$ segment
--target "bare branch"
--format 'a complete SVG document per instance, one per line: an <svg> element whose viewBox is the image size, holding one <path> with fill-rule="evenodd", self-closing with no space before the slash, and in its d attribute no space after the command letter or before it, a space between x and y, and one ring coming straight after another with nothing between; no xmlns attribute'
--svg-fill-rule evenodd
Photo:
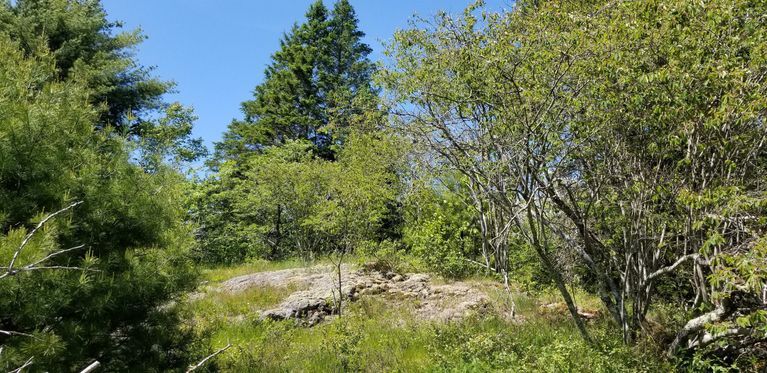
<svg viewBox="0 0 767 373"><path fill-rule="evenodd" d="M29 265L24 267L16 269L11 272L7 272L1 275L0 274L0 279L10 276L16 275L21 272L30 271L51 269L70 270L79 270L93 272L101 272L100 270L88 268L68 266L35 266Z"/></svg>
<svg viewBox="0 0 767 373"><path fill-rule="evenodd" d="M23 365L14 370L9 372L10 373L19 373L25 368L31 365L33 361L33 358L29 358Z"/></svg>
<svg viewBox="0 0 767 373"><path fill-rule="evenodd" d="M754 334L754 329L750 328L730 328L718 333L713 333L705 332L702 337L694 341L691 341L688 345L689 348L701 348L709 345L724 338L736 336L741 337L747 337Z"/></svg>
<svg viewBox="0 0 767 373"><path fill-rule="evenodd" d="M667 356L673 356L676 352L677 348L681 342L687 339L690 335L699 331L704 328L707 324L721 320L729 315L732 312L724 305L719 305L714 310L692 319L688 321L685 325L677 334L674 340L671 344L667 352Z"/></svg>
<svg viewBox="0 0 767 373"><path fill-rule="evenodd" d="M83 248L86 245L80 245L67 249L62 250L52 253L36 262L26 266L24 267L30 267L28 268L34 267L52 258L65 253Z"/></svg>
<svg viewBox="0 0 767 373"><path fill-rule="evenodd" d="M93 372L101 366L99 365L101 365L99 361L95 361L89 365L80 372L81 373L89 373Z"/></svg>
<svg viewBox="0 0 767 373"><path fill-rule="evenodd" d="M494 270L495 269L490 266L485 264L468 258L463 258L463 260L469 263L474 264L483 268L490 270Z"/></svg>
<svg viewBox="0 0 767 373"><path fill-rule="evenodd" d="M12 258L9 264L7 271L9 273L13 272L13 267L18 257L23 249L29 242L35 233L42 227L51 219L58 215L75 207L84 201L78 201L70 205L47 216L42 220L38 224L34 229L27 234L20 245L17 249Z"/></svg>
<svg viewBox="0 0 767 373"><path fill-rule="evenodd" d="M229 344L210 355L205 358L196 364L194 365L189 366L185 373L188 373L193 372L201 367L209 360L224 352L232 346L230 342Z"/></svg>
<svg viewBox="0 0 767 373"><path fill-rule="evenodd" d="M0 334L3 334L9 336L24 336L34 338L34 336L30 334L12 331L10 331L0 330Z"/></svg>
<svg viewBox="0 0 767 373"><path fill-rule="evenodd" d="M670 272L677 268L681 264L690 259L696 259L701 256L698 254L689 254L679 258L675 263L669 266L660 269L650 274L647 278L648 281L653 279L657 277Z"/></svg>

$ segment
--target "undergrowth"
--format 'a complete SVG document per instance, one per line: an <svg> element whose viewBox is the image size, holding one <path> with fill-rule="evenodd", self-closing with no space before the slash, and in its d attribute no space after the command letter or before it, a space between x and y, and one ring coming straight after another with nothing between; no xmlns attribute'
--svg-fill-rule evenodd
<svg viewBox="0 0 767 373"><path fill-rule="evenodd" d="M470 372L494 371L577 372L644 372L669 371L673 369L658 358L658 352L650 348L632 348L624 346L604 318L589 322L589 329L597 343L593 347L583 342L572 322L565 314L548 314L539 312L540 304L558 301L554 293L545 291L535 295L519 293L514 296L519 318L514 323L499 316L505 311L502 292L498 285L490 280L472 280L487 289L496 306L494 311L455 322L437 323L418 320L412 311L415 305L395 301L382 297L365 297L348 306L343 318L334 318L311 328L298 326L292 321L260 320L257 311L274 305L293 291L297 290L295 286L284 288L264 287L231 294L210 291L201 298L187 301L183 306L189 327L197 339L193 347L197 356L205 356L230 343L234 346L205 366L206 371L248 372L303 371L307 372L350 371L383 372L393 371L414 372L449 371ZM247 273L257 266L266 271L302 265L298 262L252 263L241 267L208 271L207 276L212 282L233 274ZM598 302L586 293L576 293L576 298L582 308L597 307Z"/></svg>

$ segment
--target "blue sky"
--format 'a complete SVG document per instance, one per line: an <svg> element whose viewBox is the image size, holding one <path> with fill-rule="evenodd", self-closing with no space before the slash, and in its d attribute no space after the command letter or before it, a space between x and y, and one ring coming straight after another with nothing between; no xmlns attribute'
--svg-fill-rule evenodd
<svg viewBox="0 0 767 373"><path fill-rule="evenodd" d="M254 87L260 82L271 55L277 49L280 36L295 23L302 21L305 12L312 0L102 0L109 19L122 21L128 31L140 27L148 38L137 50L138 61L144 66L156 66L155 75L163 79L176 81L178 93L169 95L168 101L177 101L193 107L199 119L195 126L195 135L204 138L208 146L219 139L232 119L241 118L240 103L251 98ZM373 49L372 59L376 60L382 57L382 42L390 39L395 30L406 27L408 21L413 15L430 16L442 9L450 13L460 13L471 0L356 0L352 0L360 22L360 28L367 34L366 41ZM509 8L510 0L489 0L488 7L495 10ZM327 6L332 8L333 0L324 0Z"/></svg>

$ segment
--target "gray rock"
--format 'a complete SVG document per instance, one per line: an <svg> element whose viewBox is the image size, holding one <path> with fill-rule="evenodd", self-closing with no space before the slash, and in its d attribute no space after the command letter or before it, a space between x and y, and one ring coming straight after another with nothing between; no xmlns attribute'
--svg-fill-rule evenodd
<svg viewBox="0 0 767 373"><path fill-rule="evenodd" d="M384 273L372 271L353 271L347 264L341 268L343 302L356 301L360 295L372 296L376 295L411 301L417 299L417 316L427 320L446 321L462 317L478 309L484 309L489 303L487 296L471 284L459 282L443 285L432 285L428 274L419 273L402 275L391 272ZM211 291L239 292L251 287L262 286L285 287L293 283L302 289L291 294L275 307L259 313L262 319L284 320L293 319L301 325L312 326L332 318L335 312L334 295L337 296L337 275L333 267L327 266L310 267L258 273L232 278Z"/></svg>

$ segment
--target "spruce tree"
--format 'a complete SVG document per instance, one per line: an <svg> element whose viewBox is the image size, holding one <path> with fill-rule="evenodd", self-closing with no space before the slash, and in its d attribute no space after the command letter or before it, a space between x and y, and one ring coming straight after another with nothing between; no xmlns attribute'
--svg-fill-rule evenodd
<svg viewBox="0 0 767 373"><path fill-rule="evenodd" d="M375 100L375 93L370 82L374 66L367 57L371 51L370 47L361 41L365 34L358 27L358 21L353 8L346 0L339 1L331 12L318 0L309 7L304 24L296 25L282 38L279 49L272 57L272 64L266 69L264 81L255 90L253 99L242 104L245 119L232 122L221 143L217 144L217 162L229 159L239 159L244 155L260 151L267 146L279 146L289 140L305 139L313 143L318 154L326 158L333 158L333 146L342 143L341 133L351 125L352 116L359 113L352 108L360 106L360 96L368 103Z"/></svg>
<svg viewBox="0 0 767 373"><path fill-rule="evenodd" d="M366 34L357 28L358 20L355 12L348 0L339 0L335 5L333 10L329 28L330 42L327 46L327 57L321 61L327 65L321 66L320 86L322 87L331 123L333 128L342 132L351 125L351 117L359 112L362 107L368 107L363 100L372 100L375 95L371 83L371 76L374 70L374 65L367 57L372 51L370 47L361 40Z"/></svg>

